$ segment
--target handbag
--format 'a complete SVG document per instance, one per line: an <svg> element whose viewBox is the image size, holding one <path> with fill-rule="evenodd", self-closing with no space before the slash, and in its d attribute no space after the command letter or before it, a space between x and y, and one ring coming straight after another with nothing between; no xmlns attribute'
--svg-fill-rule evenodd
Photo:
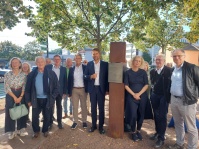
<svg viewBox="0 0 199 149"><path fill-rule="evenodd" d="M17 106L16 107L16 102L13 107L14 108L10 108L9 111L10 116L12 120L16 120L28 114L28 110L25 105L26 104L21 104L21 103Z"/></svg>

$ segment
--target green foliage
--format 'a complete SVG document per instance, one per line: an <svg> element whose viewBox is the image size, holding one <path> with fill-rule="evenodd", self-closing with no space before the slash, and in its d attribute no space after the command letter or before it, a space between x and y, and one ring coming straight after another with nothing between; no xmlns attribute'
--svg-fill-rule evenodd
<svg viewBox="0 0 199 149"><path fill-rule="evenodd" d="M13 57L22 57L22 53L21 50L22 52L22 47L20 47L16 45L9 41L3 41L5 42L0 42L0 58L5 58L9 60L10 59Z"/></svg>
<svg viewBox="0 0 199 149"><path fill-rule="evenodd" d="M152 61L151 62L151 57L149 53L147 52L143 52L143 56L142 54L143 59L149 63L150 65Z"/></svg>
<svg viewBox="0 0 199 149"><path fill-rule="evenodd" d="M155 45L157 45L162 48L162 53L166 53L164 52L166 51L168 46L180 47L183 45L180 43L180 39L184 36L183 26L185 23L185 21L180 13L177 13L177 7L173 5L168 4L163 11L163 9L159 9L159 16L155 18L151 18L146 20L147 24L148 25L144 27L140 26L142 27L137 26L136 28L133 28L127 38L128 42L132 42L135 44L136 48L146 51L146 49L151 47Z"/></svg>
<svg viewBox="0 0 199 149"><path fill-rule="evenodd" d="M186 34L186 38L191 42L189 43L195 43L199 38L199 0L184 0L184 1L183 5L180 6L184 9L181 9L183 14L184 14L186 18L187 17L189 21L188 24L191 30L191 31Z"/></svg>
<svg viewBox="0 0 199 149"><path fill-rule="evenodd" d="M62 49L61 48L57 48L59 49L52 50L48 53L53 54L57 54L61 55L62 53Z"/></svg>
<svg viewBox="0 0 199 149"><path fill-rule="evenodd" d="M133 0L126 0L122 1L118 0L105 1L93 0L72 0L74 1L66 0L34 0L38 5L38 14L29 18L29 22L28 25L34 30L28 35L35 36L40 41L44 39L49 35L53 39L59 43L63 47L65 47L70 50L75 51L82 48L86 45L90 47L97 47L103 51L108 50L101 48L105 45L113 41L119 41L123 40L122 34L126 34L130 29L131 26L135 24L136 25L142 24L144 27L146 18L157 17L157 9L155 9L161 5L151 0Z"/></svg>
<svg viewBox="0 0 199 149"><path fill-rule="evenodd" d="M31 41L33 42L29 42L24 46L23 53L23 59L28 60L35 60L36 55L37 56L41 56L42 55L42 51L40 47L40 44L36 41Z"/></svg>
<svg viewBox="0 0 199 149"><path fill-rule="evenodd" d="M19 18L25 18L30 16L31 12L31 8L30 6L28 7L23 6L23 1L21 0L1 0L0 3L0 31L2 31L6 28L10 29L16 25L16 24L20 22Z"/></svg>
<svg viewBox="0 0 199 149"><path fill-rule="evenodd" d="M27 43L24 47L24 49L22 49L22 47L16 45L9 41L5 41L0 43L0 58L5 58L9 60L10 59L13 57L18 57L22 59L29 60L34 60L36 56L38 56L42 54L42 51L40 49L40 45L35 41Z"/></svg>

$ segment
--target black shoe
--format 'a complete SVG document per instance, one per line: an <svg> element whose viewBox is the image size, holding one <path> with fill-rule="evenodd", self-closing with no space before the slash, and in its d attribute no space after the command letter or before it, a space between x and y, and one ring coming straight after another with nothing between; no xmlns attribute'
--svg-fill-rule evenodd
<svg viewBox="0 0 199 149"><path fill-rule="evenodd" d="M35 132L32 136L33 138L37 138L39 136L39 132Z"/></svg>
<svg viewBox="0 0 199 149"><path fill-rule="evenodd" d="M141 133L137 131L136 135L137 133L137 137L140 141L141 140L143 139Z"/></svg>
<svg viewBox="0 0 199 149"><path fill-rule="evenodd" d="M158 133L153 134L150 138L150 140L154 140L158 139Z"/></svg>
<svg viewBox="0 0 199 149"><path fill-rule="evenodd" d="M87 123L85 122L83 122L83 128L86 129L87 127Z"/></svg>
<svg viewBox="0 0 199 149"><path fill-rule="evenodd" d="M91 127L89 131L89 132L93 132L98 128L96 127Z"/></svg>
<svg viewBox="0 0 199 149"><path fill-rule="evenodd" d="M72 124L71 129L75 129L77 127L77 123L73 123L73 126Z"/></svg>
<svg viewBox="0 0 199 149"><path fill-rule="evenodd" d="M44 133L44 137L46 137L50 134L47 132L46 132Z"/></svg>
<svg viewBox="0 0 199 149"><path fill-rule="evenodd" d="M160 148L163 144L164 146L164 141L160 140L158 140L155 145L155 148Z"/></svg>
<svg viewBox="0 0 199 149"><path fill-rule="evenodd" d="M63 129L63 127L61 123L59 123L58 126L59 129Z"/></svg>
<svg viewBox="0 0 199 149"><path fill-rule="evenodd" d="M135 142L139 141L139 140L136 133L132 133L132 140Z"/></svg>
<svg viewBox="0 0 199 149"><path fill-rule="evenodd" d="M100 134L105 134L105 130L102 128L100 128L99 131Z"/></svg>

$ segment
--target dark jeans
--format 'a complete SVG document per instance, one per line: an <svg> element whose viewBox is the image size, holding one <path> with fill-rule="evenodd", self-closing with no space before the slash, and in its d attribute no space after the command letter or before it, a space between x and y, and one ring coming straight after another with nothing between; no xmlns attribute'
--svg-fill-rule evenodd
<svg viewBox="0 0 199 149"><path fill-rule="evenodd" d="M12 108L13 108L14 103L14 99L8 94L6 94L5 105L5 133L8 132L14 132L15 130L15 126L17 122L17 130L19 130L23 128L26 128L27 126L26 121L26 117L28 116L24 116L17 120L16 121L11 119L9 112L9 109ZM15 94L15 96L19 97L21 94L21 90L16 90L18 91L12 90L13 94ZM25 102L24 98L22 98L21 103L21 104L25 104Z"/></svg>
<svg viewBox="0 0 199 149"><path fill-rule="evenodd" d="M165 95L157 95L153 93L152 92L151 99L150 97L151 101L151 102L154 113L155 129L159 136L158 135L158 139L162 140L163 141L166 139L164 138L167 125L167 118L168 108L168 104L164 96Z"/></svg>
<svg viewBox="0 0 199 149"><path fill-rule="evenodd" d="M59 95L58 95L55 100L56 101L57 115L57 120L58 124L61 124L62 120L62 97ZM53 124L53 118L54 110L52 110L50 120L50 124Z"/></svg>
<svg viewBox="0 0 199 149"><path fill-rule="evenodd" d="M98 103L99 113L99 129L103 128L104 122L104 108L105 98L105 94L104 94L100 91L100 87L99 86L95 86L95 88L93 92L91 93L90 93L91 109L92 123L92 127L96 127L97 117L97 105Z"/></svg>
<svg viewBox="0 0 199 149"><path fill-rule="evenodd" d="M47 98L38 98L37 101L37 108L32 108L32 123L33 131L36 132L40 132L39 121L39 115L41 112L42 110L44 120L43 121L42 132L44 133L48 131L48 129L50 122L50 114L52 110L51 109L53 108L47 108L46 106L47 102Z"/></svg>

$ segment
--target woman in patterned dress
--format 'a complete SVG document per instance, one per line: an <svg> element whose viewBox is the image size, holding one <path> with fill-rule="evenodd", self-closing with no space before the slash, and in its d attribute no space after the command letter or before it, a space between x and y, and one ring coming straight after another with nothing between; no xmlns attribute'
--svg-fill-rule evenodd
<svg viewBox="0 0 199 149"><path fill-rule="evenodd" d="M17 133L21 136L25 136L26 121L26 116L24 116L19 119L15 121L10 118L9 109L13 107L14 103L15 103L18 105L20 103L24 104L25 102L23 97L24 95L25 86L26 82L26 76L24 72L22 72L21 67L22 69L22 64L20 59L16 57L13 57L10 61L10 65L11 71L7 72L5 75L4 85L6 94L5 115L5 133L8 132L9 132L9 139L13 139L16 135L15 128L16 122L17 124Z"/></svg>

